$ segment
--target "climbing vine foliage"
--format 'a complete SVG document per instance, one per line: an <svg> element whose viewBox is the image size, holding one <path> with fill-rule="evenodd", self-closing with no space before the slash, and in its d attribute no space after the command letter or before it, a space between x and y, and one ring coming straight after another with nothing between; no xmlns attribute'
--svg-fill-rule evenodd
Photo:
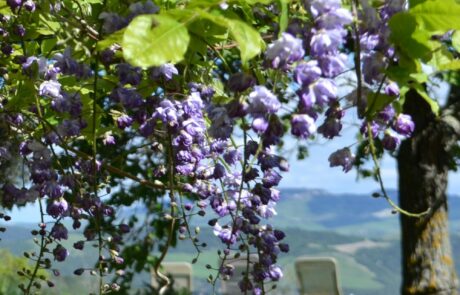
<svg viewBox="0 0 460 295"><path fill-rule="evenodd" d="M163 293L172 283L162 272L161 265L171 248L180 243L195 249L195 263L211 241L202 241L195 220L214 233L217 242L216 265L209 265L209 290L216 291L216 283L235 274L231 262L238 258L247 261L247 269L238 283L244 293L263 294L284 276L277 259L289 250L284 233L271 225L279 199L288 198L276 189L290 165L283 155L285 137L294 137L297 142L299 159L304 158L309 144L321 138L333 140L340 135L347 117L359 121L358 138L348 138L349 144L330 155L327 165L349 171L356 167L361 174L375 177L382 185L382 194L394 208L404 214L418 215L398 208L386 195L378 166L379 159L385 151L394 153L404 138L410 137L417 127L403 109L407 92L416 91L427 101L435 117L441 112L437 100L428 89L436 80L456 84L460 61L460 3L454 0L373 1L307 0L303 1L185 0L130 1L105 0L0 0L0 17L0 163L2 170L0 197L4 221L9 221L8 209L33 203L40 214L36 227L30 229L35 248L24 254L31 262L19 270L10 270L23 279L18 288L25 294L34 294L45 288L56 288L53 278L69 257L95 248L98 254L91 265L83 265L74 271L76 278L91 274L99 280L96 289L88 287L87 293L123 293L129 290L135 273L152 270L159 279L159 292ZM364 170L362 165L368 158L376 165L374 170ZM134 208L142 208L142 214L127 214ZM78 240L69 243L69 234L79 236ZM343 91L344 82L352 91Z"/></svg>

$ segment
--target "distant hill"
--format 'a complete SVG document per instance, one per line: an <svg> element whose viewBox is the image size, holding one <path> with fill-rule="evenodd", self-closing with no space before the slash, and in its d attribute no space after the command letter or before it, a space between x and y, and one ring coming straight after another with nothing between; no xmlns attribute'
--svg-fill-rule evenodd
<svg viewBox="0 0 460 295"><path fill-rule="evenodd" d="M391 214L391 209L383 198L373 198L370 194L331 194L322 190L282 189L281 199L277 207L278 214L268 222L273 225L284 230L287 236L286 240L290 245L290 253L280 255L279 263L285 268L285 277L280 283L277 291L271 294L297 294L296 278L293 266L296 258L303 255L314 256L331 256L337 258L344 295L384 295L399 294L400 272L399 220L397 215ZM74 269L81 267L91 267L97 256L96 250L82 252L71 249L72 243L82 236L70 230L70 239L64 243L72 252L66 263L56 263L55 267L62 267L60 277L55 279L58 288L51 290L43 290L42 294L76 294L73 290L82 290L95 285L94 277L85 274L77 280L72 273ZM208 247L194 266L195 289L200 294L210 294L206 279L210 272L205 266L207 263L217 267L216 251L222 244L214 237L205 217L192 221L202 227L200 240L207 242ZM32 240L29 226L13 225L8 226L7 232L0 234L0 247L8 249L15 254L21 256L24 251L30 251L36 248ZM460 273L460 237L457 233L460 226L460 197L450 195L449 200L451 232L457 272ZM191 261L194 253L189 241L180 241L166 258L171 261ZM151 276L147 273L137 275L137 287L149 282ZM124 209L122 214L126 216L134 212L140 215L144 211L141 207ZM391 190L392 199L397 200L397 193Z"/></svg>
<svg viewBox="0 0 460 295"><path fill-rule="evenodd" d="M300 228L310 230L314 229L321 230L331 230L347 234L351 233L358 235L369 237L380 237L394 238L399 236L399 216L391 213L391 208L384 198L374 198L370 194L332 194L322 190L294 189L285 189L281 191L281 199L277 207L278 214L272 223L284 227L294 224ZM453 232L460 230L460 197L455 194L449 197L449 212L450 224ZM388 193L393 200L397 203L397 191L391 190Z"/></svg>

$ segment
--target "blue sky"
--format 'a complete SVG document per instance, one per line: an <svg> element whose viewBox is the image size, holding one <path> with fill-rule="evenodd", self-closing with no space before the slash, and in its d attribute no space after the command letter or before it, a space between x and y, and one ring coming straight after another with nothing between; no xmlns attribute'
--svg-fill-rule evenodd
<svg viewBox="0 0 460 295"><path fill-rule="evenodd" d="M300 161L296 160L295 155L292 155L289 161L290 165L290 173L283 173L283 179L280 184L280 188L317 188L326 190L333 193L370 193L379 189L378 184L372 179L360 179L356 181L357 172L353 170L345 174L340 167L329 167L328 158L331 153L337 150L353 143L355 130L348 130L337 140L330 141L320 145L310 145L309 150L310 155L307 159ZM396 189L398 180L396 159L386 154L381 163L382 177L386 188L391 189ZM456 173L450 172L448 191L451 195L460 193L460 173Z"/></svg>

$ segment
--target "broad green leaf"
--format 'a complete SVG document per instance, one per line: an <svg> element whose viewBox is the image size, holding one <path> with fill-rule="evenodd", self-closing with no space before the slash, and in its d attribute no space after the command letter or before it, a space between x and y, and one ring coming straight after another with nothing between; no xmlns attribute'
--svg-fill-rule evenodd
<svg viewBox="0 0 460 295"><path fill-rule="evenodd" d="M34 103L36 92L37 94L33 81L29 79L18 82L17 90L15 95L9 100L8 107L10 111L20 111L24 108Z"/></svg>
<svg viewBox="0 0 460 295"><path fill-rule="evenodd" d="M409 7L413 8L413 7L426 1L428 0L409 0Z"/></svg>
<svg viewBox="0 0 460 295"><path fill-rule="evenodd" d="M403 51L409 56L416 58L423 58L426 62L430 56L429 54L440 46L440 43L431 39L432 35L446 32L453 29L460 29L460 24L459 20L460 12L460 3L455 0L433 0L429 1L414 1L411 9L407 12L401 12L393 16L390 21L391 35L391 40L398 45L399 49Z"/></svg>
<svg viewBox="0 0 460 295"><path fill-rule="evenodd" d="M48 54L49 54L51 50L55 47L57 43L57 39L55 38L52 38L48 39L44 39L41 44L41 51L43 55Z"/></svg>
<svg viewBox="0 0 460 295"><path fill-rule="evenodd" d="M201 17L206 18L214 22L219 25L227 28L231 36L238 44L238 48L240 51L241 60L244 65L247 65L247 62L252 58L258 55L265 48L265 44L262 38L258 32L252 27L246 23L240 20L227 18L221 15L213 14L203 11L199 12Z"/></svg>
<svg viewBox="0 0 460 295"><path fill-rule="evenodd" d="M430 47L428 41L430 36L426 34L425 38L422 37L424 33L427 34L425 31L419 32L417 36L413 36L417 28L417 23L416 18L412 15L406 12L402 12L394 15L390 20L389 25L391 32L390 39L397 45L399 50L403 51L407 56L414 58L419 58L428 56L430 52Z"/></svg>
<svg viewBox="0 0 460 295"><path fill-rule="evenodd" d="M380 111L385 107L395 100L396 97L387 95L382 93L369 93L367 96L367 104L366 115L368 118L372 118Z"/></svg>
<svg viewBox="0 0 460 295"><path fill-rule="evenodd" d="M261 53L265 46L265 44L259 33L253 28L244 22L239 20L232 20L228 19L228 26L230 30L230 33L237 43L238 43L242 62L243 64L247 64L247 61Z"/></svg>
<svg viewBox="0 0 460 295"><path fill-rule="evenodd" d="M163 15L140 15L133 19L125 31L122 42L123 52L124 58L133 65L145 68L153 66L159 66L169 62L176 63L182 60L189 44L190 37L184 23L181 23L170 17Z"/></svg>
<svg viewBox="0 0 460 295"><path fill-rule="evenodd" d="M112 45L116 43L121 44L122 42L125 31L125 29L121 29L111 34L104 39L100 41L98 41L97 46L98 50L100 50L100 51L110 47Z"/></svg>
<svg viewBox="0 0 460 295"><path fill-rule="evenodd" d="M454 60L452 55L444 45L440 50L436 50L432 55L432 59L427 63L432 66L437 70L442 70L445 65L450 63Z"/></svg>
<svg viewBox="0 0 460 295"><path fill-rule="evenodd" d="M418 92L418 93L429 105L432 111L436 116L440 114L439 113L440 108L438 103L434 99L430 98L421 84L418 84L414 83L411 87Z"/></svg>
<svg viewBox="0 0 460 295"><path fill-rule="evenodd" d="M95 116L95 123L96 123L95 127L96 137L98 137L107 132L106 128L101 128L101 123L102 115L106 113L97 105L95 111L93 108L93 99L88 95L81 95L82 105L82 110L83 118L88 124L85 129L83 129L81 133L90 144L93 142L93 116Z"/></svg>
<svg viewBox="0 0 460 295"><path fill-rule="evenodd" d="M458 52L460 52L460 30L456 31L455 31L452 36L452 45L454 49Z"/></svg>
<svg viewBox="0 0 460 295"><path fill-rule="evenodd" d="M212 44L224 41L228 38L228 32L227 28L212 21L208 19L203 18L199 18L188 25L189 32L191 35L195 35L199 36L203 38L202 42L209 43L207 44ZM191 41L190 46L193 45Z"/></svg>
<svg viewBox="0 0 460 295"><path fill-rule="evenodd" d="M62 24L49 20L42 14L40 14L39 19L39 25L36 30L37 33L44 35L56 35L56 31L57 32L62 28Z"/></svg>
<svg viewBox="0 0 460 295"><path fill-rule="evenodd" d="M460 60L454 60L450 62L442 65L440 68L437 68L441 71L455 71L460 70Z"/></svg>
<svg viewBox="0 0 460 295"><path fill-rule="evenodd" d="M288 7L289 0L279 0L279 4L281 9L281 12L279 17L280 33L284 32L286 29L288 25L288 19L289 5Z"/></svg>
<svg viewBox="0 0 460 295"><path fill-rule="evenodd" d="M410 9L409 13L417 19L417 23L420 24L421 28L432 32L437 32L441 31L445 32L449 30L456 29L460 29L460 24L459 20L460 12L460 4L455 0L438 0L434 1L426 1Z"/></svg>
<svg viewBox="0 0 460 295"><path fill-rule="evenodd" d="M414 82L414 81L420 84L424 83L428 81L428 75L426 73L422 72L417 72L419 73L413 73L409 74L409 77L410 81Z"/></svg>

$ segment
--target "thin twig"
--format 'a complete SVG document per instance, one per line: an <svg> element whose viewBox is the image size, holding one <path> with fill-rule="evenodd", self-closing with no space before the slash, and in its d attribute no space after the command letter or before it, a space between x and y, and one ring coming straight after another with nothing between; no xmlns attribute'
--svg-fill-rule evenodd
<svg viewBox="0 0 460 295"><path fill-rule="evenodd" d="M376 174L380 187L383 196L394 210L409 217L413 217L418 218L430 213L431 209L432 208L428 208L427 210L420 213L412 213L405 210L400 207L395 203L392 200L388 195L384 186L383 180L381 175L380 166L378 161L375 147L373 139L372 128L371 123L368 121L367 126L368 136L371 153L375 168Z"/></svg>

